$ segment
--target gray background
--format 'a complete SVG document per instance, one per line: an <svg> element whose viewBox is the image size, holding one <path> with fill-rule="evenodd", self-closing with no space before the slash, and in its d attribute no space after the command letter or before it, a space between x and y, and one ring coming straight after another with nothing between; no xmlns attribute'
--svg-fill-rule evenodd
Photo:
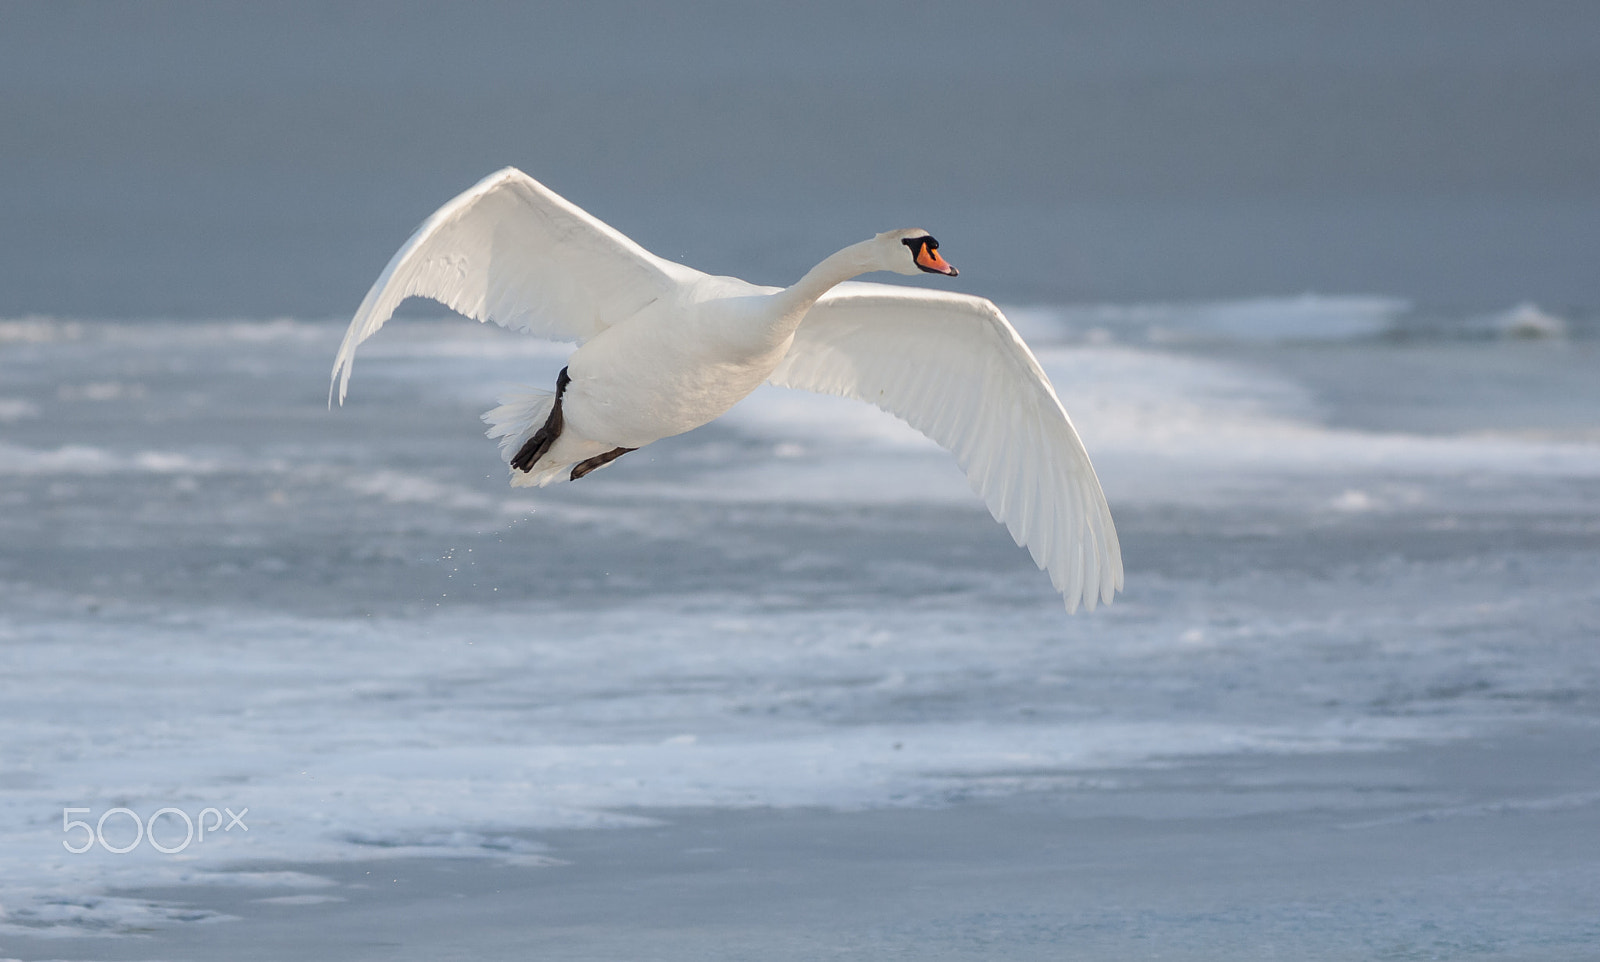
<svg viewBox="0 0 1600 962"><path fill-rule="evenodd" d="M1192 959L1595 959L1600 941L1600 378L1600 137L1600 4L1473 3L657 4L648 6L7 4L0 3L0 723L0 959ZM890 226L927 227L963 272L954 289L1058 306L1015 312L1094 455L1128 560L1126 594L1076 618L940 457L876 438L858 407L771 407L772 391L713 425L654 445L575 485L513 492L478 417L503 385L552 384L565 352L489 325L408 320L364 345L349 406L329 412L326 376L350 310L413 225L457 191L505 163L521 166L665 256L766 282L787 282L831 249ZM197 801L251 808L248 860L75 862L60 849L64 806L195 809ZM1370 337L1361 300L1096 310L1061 303L1291 294L1396 294L1419 306ZM1507 337L1507 308L1529 298L1567 320L1568 337ZM565 830L569 809L650 816L637 828Z"/></svg>
<svg viewBox="0 0 1600 962"><path fill-rule="evenodd" d="M1314 292L1392 294L1447 308L1499 308L1527 298L1558 308L1600 304L1600 5L1589 3L846 3L793 4L75 4L0 4L0 317L36 312L85 317L346 315L414 224L446 199L498 166L516 164L660 253L708 270L785 284L830 250L880 229L917 225L938 233L970 289L1014 301L1189 299Z"/></svg>

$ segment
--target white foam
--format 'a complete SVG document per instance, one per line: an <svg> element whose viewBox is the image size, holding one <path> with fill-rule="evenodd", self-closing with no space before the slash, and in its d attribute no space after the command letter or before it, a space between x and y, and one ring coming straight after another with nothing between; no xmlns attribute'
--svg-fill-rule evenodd
<svg viewBox="0 0 1600 962"><path fill-rule="evenodd" d="M1281 496L1295 494L1295 479L1360 476L1446 478L1471 473L1483 477L1586 478L1600 476L1600 445L1497 435L1419 435L1326 427L1314 397L1304 388L1277 375L1241 363L1113 345L1040 348L1038 356L1086 444L1113 504L1210 502L1250 486L1273 486ZM651 496L758 501L978 504L951 457L899 420L869 405L764 386L720 422L768 445L757 457L730 465L719 459L703 476L680 481L596 479L595 487L647 493Z"/></svg>
<svg viewBox="0 0 1600 962"><path fill-rule="evenodd" d="M1066 340L1150 344L1321 342L1369 339L1392 330L1397 320L1411 309L1407 301L1379 296L1325 296L1308 294L1290 298L1258 298L1209 302L1043 306L1006 306L1007 316L1030 343Z"/></svg>
<svg viewBox="0 0 1600 962"><path fill-rule="evenodd" d="M75 340L82 336L83 328L81 324L40 315L32 315L14 319L0 319L0 344L36 344L64 340Z"/></svg>
<svg viewBox="0 0 1600 962"><path fill-rule="evenodd" d="M491 511L497 509L497 502L487 494L479 490L458 485L446 484L413 474L388 470L374 470L346 476L343 481L348 489L365 496L374 497L395 505L424 504L464 510Z"/></svg>
<svg viewBox="0 0 1600 962"><path fill-rule="evenodd" d="M1543 310L1531 302L1519 305L1496 318L1495 326L1503 336L1527 339L1540 339L1563 338L1567 336L1569 326L1566 320Z"/></svg>
<svg viewBox="0 0 1600 962"><path fill-rule="evenodd" d="M40 414L40 407L29 399L0 397L0 423L10 423L37 418Z"/></svg>
<svg viewBox="0 0 1600 962"><path fill-rule="evenodd" d="M52 449L38 449L0 442L0 475L87 475L126 472L157 474L201 474L215 472L220 468L215 462L172 451L144 450L121 456L99 447L71 444Z"/></svg>

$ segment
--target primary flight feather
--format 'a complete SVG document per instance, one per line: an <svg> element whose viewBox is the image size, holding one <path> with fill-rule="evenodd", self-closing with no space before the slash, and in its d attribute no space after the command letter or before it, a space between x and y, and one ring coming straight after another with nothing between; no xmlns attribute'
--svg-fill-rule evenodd
<svg viewBox="0 0 1600 962"><path fill-rule="evenodd" d="M579 342L551 393L516 395L485 415L519 486L575 480L648 443L693 429L718 417L764 382L862 400L890 412L952 452L991 512L1047 572L1070 610L1110 600L1123 583L1120 548L1103 492L1081 441L1037 360L993 303L970 295L849 281L868 271L956 275L925 230L895 230L845 248L822 261L790 288L774 288L707 274L656 256L513 167L486 178L429 216L391 260L361 303L336 356L329 394L344 402L356 349L410 296L430 297L468 316L541 336Z"/></svg>

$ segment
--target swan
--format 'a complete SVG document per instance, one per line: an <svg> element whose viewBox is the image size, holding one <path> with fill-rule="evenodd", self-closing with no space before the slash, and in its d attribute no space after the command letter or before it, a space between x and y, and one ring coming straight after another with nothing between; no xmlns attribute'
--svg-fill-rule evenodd
<svg viewBox="0 0 1600 962"><path fill-rule="evenodd" d="M1119 543L1103 491L1080 438L1034 355L993 302L966 294L851 281L869 271L957 276L933 237L921 229L892 230L844 248L820 262L788 289L707 274L658 257L514 167L490 175L433 213L393 256L356 311L334 361L329 400L345 401L356 348L379 330L405 298L431 298L464 315L543 337L578 342L552 392L510 396L484 416L518 487L580 478L625 454L712 421L764 383L863 400L889 412L952 452L992 514L1048 573L1070 612L1111 600L1124 583Z"/></svg>

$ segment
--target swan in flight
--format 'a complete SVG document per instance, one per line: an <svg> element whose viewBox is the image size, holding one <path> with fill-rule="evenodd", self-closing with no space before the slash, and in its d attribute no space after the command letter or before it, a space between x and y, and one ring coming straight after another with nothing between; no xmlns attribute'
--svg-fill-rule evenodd
<svg viewBox="0 0 1600 962"><path fill-rule="evenodd" d="M473 318L544 337L579 342L551 392L510 397L484 416L518 487L578 479L631 451L713 421L763 383L858 399L888 411L953 453L975 490L1063 595L1068 611L1110 600L1124 582L1119 544L1102 490L1079 437L1034 355L991 301L975 296L849 280L872 271L957 275L926 230L893 230L837 251L785 289L704 273L657 256L513 167L483 179L430 216L392 258L360 304L334 362L330 395L345 399L355 352L411 296L430 298Z"/></svg>

